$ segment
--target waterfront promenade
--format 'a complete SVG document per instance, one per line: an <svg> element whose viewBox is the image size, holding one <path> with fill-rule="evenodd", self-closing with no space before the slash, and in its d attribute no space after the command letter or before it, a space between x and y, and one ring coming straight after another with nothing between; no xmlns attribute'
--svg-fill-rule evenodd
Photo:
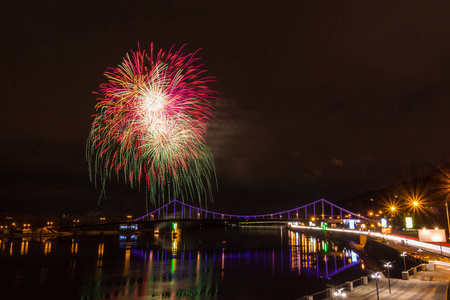
<svg viewBox="0 0 450 300"><path fill-rule="evenodd" d="M442 248L438 245L420 242L416 240L409 240L405 243L405 237L390 235L383 235L379 233L368 233L355 230L339 229L332 229L328 231L351 233L358 235L365 235L376 241L396 250L400 253L406 252L410 255L413 251L417 254L419 248L425 250L421 255L428 269L424 271L420 271L414 275L410 275L408 280L394 278L390 278L391 292L389 292L389 283L388 278L382 275L378 283L378 293L379 299L412 300L416 299L425 300L445 300L450 280L450 248L446 246L442 246ZM344 297L333 296L327 299L377 299L377 293L376 282L370 279L367 285L362 284L349 291L345 284L336 288L343 288L342 291L347 295ZM299 229L314 230L323 231L319 228L301 226L294 226L293 230ZM315 295L311 295L299 299L316 299ZM362 250L364 246L355 244L355 248ZM322 297L318 297L317 299L325 299ZM332 294L330 290L328 295Z"/></svg>
<svg viewBox="0 0 450 300"><path fill-rule="evenodd" d="M382 277L378 283L379 299L414 300L412 299L431 300L446 299L445 295L450 278L450 271L444 270L437 270L433 271L422 271L415 275L411 276L409 280L395 279L390 278L391 284L391 293L389 293L388 278ZM376 282L371 280L367 286L360 286L352 292L346 292L346 297L341 299L351 299L372 300L377 298ZM331 299L339 299L337 296Z"/></svg>
<svg viewBox="0 0 450 300"><path fill-rule="evenodd" d="M406 300L413 299L430 300L447 299L446 295L450 280L450 258L443 256L437 251L429 251L424 255L424 259L429 263L428 268L430 270L421 271L414 275L410 276L408 280L394 278L390 278L391 290L389 293L389 285L388 278L382 276L378 283L379 299L387 299ZM376 281L371 280L367 286L362 285L352 291L347 293L346 299L377 299ZM392 241L389 242L385 239L378 238L377 241L383 243L392 248L396 249L399 253L406 252L417 251L417 248Z"/></svg>

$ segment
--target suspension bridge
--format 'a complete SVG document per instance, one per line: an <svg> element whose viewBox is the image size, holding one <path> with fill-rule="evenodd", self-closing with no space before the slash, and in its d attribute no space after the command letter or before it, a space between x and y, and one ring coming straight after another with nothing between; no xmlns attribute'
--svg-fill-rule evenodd
<svg viewBox="0 0 450 300"><path fill-rule="evenodd" d="M324 199L321 199L305 205L288 210L265 214L248 215L234 214L230 214L212 211L193 206L177 200L173 200L157 209L145 215L135 219L132 221L146 221L169 220L184 220L207 219L227 219L238 220L242 219L247 221L252 220L292 221L293 220L324 220L333 221L347 219L359 219L370 220L358 214L340 207Z"/></svg>

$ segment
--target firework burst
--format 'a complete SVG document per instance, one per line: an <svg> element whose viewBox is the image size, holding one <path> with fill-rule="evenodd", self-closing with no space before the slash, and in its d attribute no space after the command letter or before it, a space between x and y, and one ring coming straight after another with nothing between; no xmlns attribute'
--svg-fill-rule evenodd
<svg viewBox="0 0 450 300"><path fill-rule="evenodd" d="M105 191L106 179L111 180L112 174L116 174L118 178L122 176L131 187L138 187L145 182L147 193L152 203L173 197L207 199L212 199L212 182L215 177L213 157L205 142L207 123L213 116L212 111L211 100L215 99L213 91L206 86L214 79L203 75L205 71L197 62L196 53L184 54L182 50L165 52L161 50L156 53L151 45L149 53L139 50L126 55L121 64L116 68L109 69L105 74L107 82L100 85L98 102L87 144L87 152L91 181L102 183L102 195Z"/></svg>

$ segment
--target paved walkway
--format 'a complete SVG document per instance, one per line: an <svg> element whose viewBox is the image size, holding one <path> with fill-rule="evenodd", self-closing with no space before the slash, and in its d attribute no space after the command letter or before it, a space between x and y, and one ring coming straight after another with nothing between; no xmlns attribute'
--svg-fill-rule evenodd
<svg viewBox="0 0 450 300"><path fill-rule="evenodd" d="M435 271L420 271L416 275L410 276L409 280L395 279L391 279L391 294L389 292L388 278L382 277L378 283L379 299L411 300L415 299L426 300L434 300L445 299L445 294L450 281L450 268L437 266ZM355 288L353 292L347 292L347 297L343 299L363 299L372 300L377 299L376 282L371 280L368 285ZM411 247L404 246L399 243L382 241L381 239L377 240L401 252L405 251L409 253L418 250ZM450 258L428 252L423 254L423 259L427 261L433 261L450 262Z"/></svg>
<svg viewBox="0 0 450 300"><path fill-rule="evenodd" d="M416 299L427 300L434 300L445 299L445 294L450 278L450 271L439 270L435 271L423 271L418 273L417 275L411 276L409 280L391 279L391 293L389 293L388 282L388 278L381 278L378 283L379 291L379 299L385 299L408 300ZM376 282L372 281L366 286L360 286L355 288L353 292L347 292L347 297L342 299L365 299L369 300L377 299Z"/></svg>

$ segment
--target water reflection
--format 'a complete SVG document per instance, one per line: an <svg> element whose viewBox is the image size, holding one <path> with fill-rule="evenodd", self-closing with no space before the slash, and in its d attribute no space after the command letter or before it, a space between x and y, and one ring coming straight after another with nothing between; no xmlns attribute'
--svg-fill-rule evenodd
<svg viewBox="0 0 450 300"><path fill-rule="evenodd" d="M24 239L22 240L21 249L21 255L27 255L28 253L28 239Z"/></svg>
<svg viewBox="0 0 450 300"><path fill-rule="evenodd" d="M305 272L309 275L315 271L316 276L322 278L330 278L342 271L350 267L360 264L359 258L355 252L346 250L345 247L340 253L337 245L335 245L333 241L320 240L314 237L310 237L302 233L289 231L289 243L291 247L291 271L297 271L299 275L303 274ZM323 259L319 259L321 255Z"/></svg>
<svg viewBox="0 0 450 300"><path fill-rule="evenodd" d="M77 292L82 299L109 298L131 299L138 298L215 299L224 293L230 293L228 286L237 286L243 289L248 289L243 282L252 279L251 284L260 284L257 282L277 282L286 276L303 277L328 279L345 270L354 267L365 268L356 254L343 248L334 242L313 237L301 233L277 229L260 229L250 228L230 230L220 229L219 233L200 235L182 232L178 227L168 232L161 232L157 235L124 235L107 237L73 238L50 240L29 239L0 241L0 263L4 263L9 257L24 258L31 254L36 262L30 272L25 272L20 267L23 263L16 266L15 279L6 278L19 288L32 284L38 278L40 286L47 286L50 290L56 279L58 284L76 283L80 286ZM274 237L280 241L273 245Z"/></svg>
<svg viewBox="0 0 450 300"><path fill-rule="evenodd" d="M73 254L77 254L78 250L78 242L75 241L75 239L72 239L71 252Z"/></svg>
<svg viewBox="0 0 450 300"><path fill-rule="evenodd" d="M51 250L51 241L47 241L45 242L44 251L45 255L46 255L50 254Z"/></svg>

